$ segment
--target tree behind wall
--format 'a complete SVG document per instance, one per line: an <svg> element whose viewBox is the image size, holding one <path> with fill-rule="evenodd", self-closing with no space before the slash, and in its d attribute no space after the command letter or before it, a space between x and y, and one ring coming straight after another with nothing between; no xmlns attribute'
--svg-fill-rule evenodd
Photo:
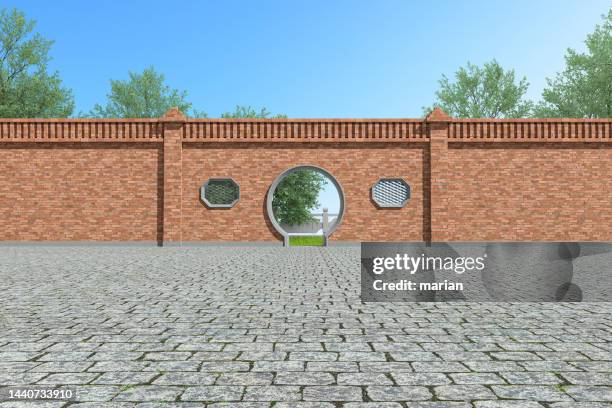
<svg viewBox="0 0 612 408"><path fill-rule="evenodd" d="M587 52L579 53L569 48L565 54L566 68L553 79L547 79L548 86L543 91L543 102L537 106L535 114L539 117L612 118L612 8L608 13L601 25L596 25L594 32L587 36L585 43L587 47Z"/></svg>
<svg viewBox="0 0 612 408"><path fill-rule="evenodd" d="M35 21L26 19L25 14L15 9L10 11L3 8L0 12L0 117L12 117L16 118L27 117L33 118L66 117L70 115L74 108L74 101L71 91L63 86L57 72L51 73L47 71L47 65L50 59L48 54L53 42L44 38L39 33L34 33Z"/></svg>
<svg viewBox="0 0 612 408"><path fill-rule="evenodd" d="M455 74L455 81L451 82L444 74L439 82L439 90L435 92L436 100L433 106L438 106L451 116L458 118L518 118L528 116L532 109L532 103L524 99L525 94L529 85L525 77L517 82L513 70L505 70L495 59L480 67L468 62L466 67L461 67ZM422 108L426 116L433 108L433 107Z"/></svg>
<svg viewBox="0 0 612 408"><path fill-rule="evenodd" d="M236 105L234 112L226 112L221 115L222 118L261 118L259 119L268 118L287 118L287 115L283 114L279 114L271 116L271 114L264 106L258 111L250 106L242 105Z"/></svg>
<svg viewBox="0 0 612 408"><path fill-rule="evenodd" d="M206 117L206 113L192 109L192 104L187 101L187 92L171 88L166 84L164 75L155 71L154 67L149 67L141 73L129 72L127 80L110 80L111 91L107 96L107 101L105 105L96 104L91 112L85 116L104 118L157 118L163 116L171 107L178 107L180 111L192 117Z"/></svg>
<svg viewBox="0 0 612 408"><path fill-rule="evenodd" d="M327 180L323 175L316 171L312 170L299 170L285 176L278 185L274 193L272 205L274 216L279 223L284 223L290 225L299 225L313 220L310 212L319 205L318 200L318 196L323 187L327 184Z"/></svg>

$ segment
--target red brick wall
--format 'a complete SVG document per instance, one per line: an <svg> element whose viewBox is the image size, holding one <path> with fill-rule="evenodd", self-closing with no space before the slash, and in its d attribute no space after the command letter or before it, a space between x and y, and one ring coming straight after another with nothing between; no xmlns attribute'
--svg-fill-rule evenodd
<svg viewBox="0 0 612 408"><path fill-rule="evenodd" d="M526 144L506 145L479 143L451 145L448 151L449 165L448 199L449 240L462 241L494 240L527 241L563 240L570 241L612 241L612 144L569 144L565 143L547 144Z"/></svg>
<svg viewBox="0 0 612 408"><path fill-rule="evenodd" d="M158 187L160 159L159 146L148 144L114 144L70 143L66 144L0 143L0 240L51 241L73 240L78 241L98 240L103 241L155 241L159 239L158 227L159 213Z"/></svg>
<svg viewBox="0 0 612 408"><path fill-rule="evenodd" d="M153 241L172 243L195 241L279 241L266 215L265 202L268 187L279 174L292 166L311 164L328 170L344 188L346 209L342 223L332 236L332 240L410 241L547 240L612 241L612 119L455 120L436 109L426 120L404 119L360 119L188 120L174 109L161 119L88 120L78 119L1 119L0 129L0 240ZM209 209L200 201L199 188L210 177L233 177L241 186L240 202L232 209ZM371 184L383 177L402 177L411 185L411 199L403 209L378 209L370 199Z"/></svg>
<svg viewBox="0 0 612 408"><path fill-rule="evenodd" d="M419 241L423 239L423 170L426 145L420 144L393 145L386 143L377 143L365 145L332 143L235 143L231 144L215 143L188 143L183 146L183 204L182 235L184 241L260 241L279 240L267 218L266 197L268 189L278 175L289 168L299 165L314 165L324 168L334 176L342 187L345 197L345 212L341 225L332 236L332 240L347 240L354 241L375 239L382 241L402 240ZM411 200L404 208L379 210L370 199L370 187L381 177L402 177L411 185ZM231 209L207 208L200 200L199 189L206 180L215 177L232 177L240 186L241 200Z"/></svg>

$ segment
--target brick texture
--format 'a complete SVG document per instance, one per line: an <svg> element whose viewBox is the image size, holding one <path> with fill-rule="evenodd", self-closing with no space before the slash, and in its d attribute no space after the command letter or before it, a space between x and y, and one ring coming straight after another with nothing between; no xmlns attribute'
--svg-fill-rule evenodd
<svg viewBox="0 0 612 408"><path fill-rule="evenodd" d="M612 154L612 144L532 144L526 143L506 145L480 143L476 144L451 144L448 153L449 160L448 213L450 240L493 240L612 241Z"/></svg>
<svg viewBox="0 0 612 408"><path fill-rule="evenodd" d="M419 241L423 239L423 170L425 149L423 144L393 145L382 143L364 145L329 143L293 144L285 143L268 144L244 143L229 144L215 143L184 144L183 155L183 240L188 241L264 241L280 239L267 218L266 197L269 187L277 176L289 168L303 164L313 165L324 168L334 176L342 187L345 197L345 211L341 226L333 235L334 240L368 240L373 239L385 241L400 240ZM231 177L240 185L241 199L232 209L208 208L199 201L199 189L207 178ZM379 210L371 199L370 188L381 177L403 178L411 185L411 199L406 206L400 209Z"/></svg>
<svg viewBox="0 0 612 408"><path fill-rule="evenodd" d="M73 240L78 241L98 240L107 241L155 241L160 239L157 228L160 203L158 199L161 176L161 158L159 146L151 144L109 144L79 143L75 144L29 143L0 143L0 236L0 240L51 241Z"/></svg>
<svg viewBox="0 0 612 408"><path fill-rule="evenodd" d="M265 202L268 188L278 174L291 167L306 164L322 167L335 176L344 189L346 209L342 223L332 236L332 240L388 241L459 240L612 241L612 123L612 119L578 119L456 120L437 110L423 120L413 119L187 119L175 109L159 119L0 119L0 241L147 241L168 242L197 241L280 241L267 217ZM232 209L209 209L200 201L199 188L210 177L233 177L241 186L240 202ZM382 177L401 177L411 185L411 199L403 209L379 209L371 200L370 187Z"/></svg>

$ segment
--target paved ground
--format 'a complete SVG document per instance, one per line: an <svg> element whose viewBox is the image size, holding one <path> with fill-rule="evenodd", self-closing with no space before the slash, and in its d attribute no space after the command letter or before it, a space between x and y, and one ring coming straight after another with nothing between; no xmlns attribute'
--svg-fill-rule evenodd
<svg viewBox="0 0 612 408"><path fill-rule="evenodd" d="M0 249L0 387L20 385L76 386L78 402L46 402L47 407L202 407L273 408L519 407L603 407L612 405L612 304L404 303L361 304L359 300L359 248L220 248L4 247ZM0 407L29 406L23 403L0 402Z"/></svg>

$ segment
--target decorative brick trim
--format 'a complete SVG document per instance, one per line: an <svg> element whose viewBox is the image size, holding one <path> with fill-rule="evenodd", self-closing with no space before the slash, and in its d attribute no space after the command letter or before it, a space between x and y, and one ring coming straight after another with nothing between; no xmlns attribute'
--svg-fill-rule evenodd
<svg viewBox="0 0 612 408"><path fill-rule="evenodd" d="M207 120L189 121L186 125L184 141L251 141L258 142L281 141L294 141L298 142L311 141L323 142L327 141L336 142L376 141L397 142L417 141L422 142L428 140L425 123L419 120L314 120L271 120Z"/></svg>
<svg viewBox="0 0 612 408"><path fill-rule="evenodd" d="M434 123L447 123L449 142L604 142L612 142L612 119L453 119L437 108L424 119L188 119L174 107L161 118L155 119L0 119L0 142L93 142L97 141L130 142L163 142L163 125L172 123L181 127L183 142L245 142L371 142L429 142L429 126Z"/></svg>
<svg viewBox="0 0 612 408"><path fill-rule="evenodd" d="M143 120L136 121L132 120L94 121L86 120L12 120L0 119L0 142L93 142L98 141L105 142L109 141L114 142L162 142L162 125L156 120L147 121Z"/></svg>
<svg viewBox="0 0 612 408"><path fill-rule="evenodd" d="M547 142L612 142L612 119L596 120L577 120L565 119L561 120L541 119L527 120L455 120L449 124L449 141L504 142L538 141Z"/></svg>

